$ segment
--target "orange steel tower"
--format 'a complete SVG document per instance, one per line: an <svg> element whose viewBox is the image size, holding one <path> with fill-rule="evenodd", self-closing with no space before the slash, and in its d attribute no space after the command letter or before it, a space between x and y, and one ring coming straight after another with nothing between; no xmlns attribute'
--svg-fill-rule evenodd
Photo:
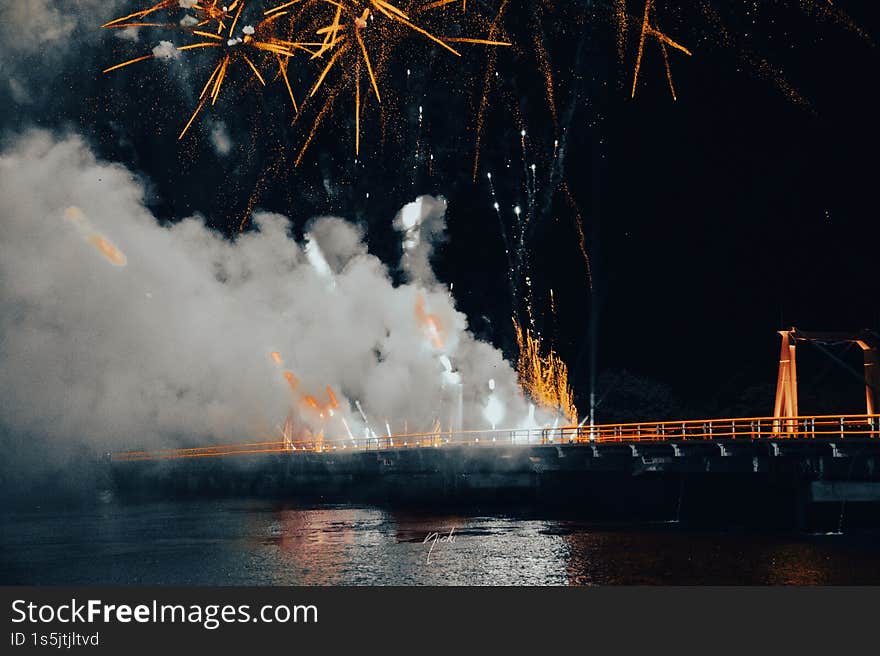
<svg viewBox="0 0 880 656"><path fill-rule="evenodd" d="M782 339L776 392L773 416L779 418L798 417L797 373L796 362L796 345L798 341L814 343L824 350L822 345L829 344L851 343L859 346L863 352L866 405L866 413L870 415L878 411L878 390L880 390L880 359L873 335L870 331L864 330L857 333L840 333L808 332L794 328L779 331Z"/></svg>

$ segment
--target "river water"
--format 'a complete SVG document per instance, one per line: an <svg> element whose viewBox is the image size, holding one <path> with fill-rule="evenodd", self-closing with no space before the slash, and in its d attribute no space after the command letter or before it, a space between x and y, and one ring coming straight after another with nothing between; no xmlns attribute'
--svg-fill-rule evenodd
<svg viewBox="0 0 880 656"><path fill-rule="evenodd" d="M880 536L873 534L814 535L692 531L675 524L599 525L576 521L509 516L461 516L399 512L370 507L337 506L297 507L264 501L223 500L128 504L110 503L86 509L4 513L0 523L0 584L338 585L387 584L521 585L694 584L880 584Z"/></svg>

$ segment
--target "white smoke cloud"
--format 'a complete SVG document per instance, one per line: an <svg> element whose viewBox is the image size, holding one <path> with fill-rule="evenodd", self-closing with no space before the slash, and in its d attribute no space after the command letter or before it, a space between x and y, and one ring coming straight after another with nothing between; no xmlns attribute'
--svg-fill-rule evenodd
<svg viewBox="0 0 880 656"><path fill-rule="evenodd" d="M394 226L402 235L404 256L402 262L402 266L409 276L410 280L428 284L435 280L430 260L435 244L445 236L445 221L446 203L445 199L426 196L422 196L404 206L394 219Z"/></svg>
<svg viewBox="0 0 880 656"><path fill-rule="evenodd" d="M135 26L130 26L121 29L115 30L115 34L116 38L133 42L138 42L140 38L140 28Z"/></svg>
<svg viewBox="0 0 880 656"><path fill-rule="evenodd" d="M215 121L212 126L210 135L210 139L215 151L218 155L225 156L229 154L232 148L232 141L225 123L221 121Z"/></svg>
<svg viewBox="0 0 880 656"><path fill-rule="evenodd" d="M8 82L10 93L14 102L20 105L29 104L33 102L31 95L22 82L15 78L9 78Z"/></svg>
<svg viewBox="0 0 880 656"><path fill-rule="evenodd" d="M504 404L507 424L529 415L512 371L497 349L473 338L447 290L436 283L430 270L420 271L432 284L393 285L383 264L368 252L360 229L338 218L318 218L307 227L309 238L319 250L327 269L315 269L302 244L289 237L286 217L258 212L253 219L259 230L230 241L213 232L196 216L166 227L159 224L143 204L143 186L124 166L98 161L78 136L58 139L45 132L32 132L12 144L0 157L0 213L5 219L0 249L0 421L10 434L38 433L54 440L87 440L98 449L273 436L293 403L303 423L343 438L342 416L359 436L367 430L354 402L359 402L372 427L383 434L386 418L394 431L428 429L438 418L445 428L452 419L472 428L489 427L485 415L489 378L495 381L494 395ZM301 406L269 355L276 350L299 382L298 392L326 400L326 385L340 398L336 418L320 420ZM443 339L433 342L426 316ZM423 198L420 203L439 208L443 201Z"/></svg>
<svg viewBox="0 0 880 656"><path fill-rule="evenodd" d="M175 60L180 58L180 52L171 41L163 40L158 45L153 48L152 53L156 58L168 61Z"/></svg>
<svg viewBox="0 0 880 656"><path fill-rule="evenodd" d="M0 80L7 78L16 80L14 85L10 82L12 100L18 104L40 104L50 97L56 98L68 89L58 81L65 62L92 52L101 41L108 38L131 39L136 35L129 30L103 30L98 27L115 16L115 12L127 4L127 0L3 0L0 4ZM102 60L95 68L104 65Z"/></svg>
<svg viewBox="0 0 880 656"><path fill-rule="evenodd" d="M20 52L25 54L38 52L46 46L69 39L78 29L93 29L98 32L97 27L113 17L116 9L124 4L126 0L66 0L62 2L55 0L10 0L0 3L0 51Z"/></svg>

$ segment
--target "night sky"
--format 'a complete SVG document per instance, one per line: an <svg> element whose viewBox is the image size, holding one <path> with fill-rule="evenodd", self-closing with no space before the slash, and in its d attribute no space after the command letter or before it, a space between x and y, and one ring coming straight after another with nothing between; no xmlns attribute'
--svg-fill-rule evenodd
<svg viewBox="0 0 880 656"><path fill-rule="evenodd" d="M75 57L49 52L14 53L13 75L30 82L27 103L15 102L11 84L0 87L0 116L6 137L33 125L82 133L99 155L137 170L148 184L150 208L165 222L201 213L209 225L233 237L251 206L290 215L298 231L318 213L342 216L367 227L371 250L390 264L401 254L390 220L401 206L421 193L441 194L448 199L448 239L434 259L439 278L450 285L475 334L500 346L511 360L516 354L511 315L523 305L523 288L511 299L507 258L486 175L491 171L505 229L511 230L513 205L528 206L520 134L526 129L526 164L536 163L535 200L527 244L536 325L569 364L581 415L587 410L592 371L597 375L598 420L771 413L779 339L774 331L794 325L807 330L880 329L878 257L876 89L880 11L870 3L840 0L834 6L851 16L856 29L797 2L716 3L732 40L723 38L692 3L661 2L656 21L667 34L693 51L693 57L669 50L677 101L671 98L659 47L648 40L636 98L629 98L643 2L629 1L630 23L622 61L608 2L582 2L558 12L545 3L511 3L507 28L519 45L496 52L498 74L491 86L476 181L473 176L476 118L487 51L474 48L453 68L442 51L425 45L421 55L390 60L384 123L368 105L360 161L353 160L351 101L345 96L296 168L292 164L303 135L277 87L264 94L229 92L180 145L176 139L205 77L153 62L103 77L100 70L142 52L161 38L143 29L136 44L79 24L70 45ZM828 360L806 354L801 367L802 411L864 411L858 384ZM539 33L553 71L555 123L531 37ZM591 276L579 248L574 208L561 189L564 180L583 222ZM218 155L209 136L221 119L233 145L228 155ZM559 177L549 174L556 139L566 144ZM549 290L554 290L556 315L550 313Z"/></svg>

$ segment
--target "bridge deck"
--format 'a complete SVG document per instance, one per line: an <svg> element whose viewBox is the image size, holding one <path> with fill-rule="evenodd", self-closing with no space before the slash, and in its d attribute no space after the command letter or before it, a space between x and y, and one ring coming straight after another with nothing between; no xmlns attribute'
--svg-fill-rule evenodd
<svg viewBox="0 0 880 656"><path fill-rule="evenodd" d="M123 451L108 454L114 462L216 457L249 454L312 453L327 453L341 451L376 451L468 445L486 447L517 445L528 446L542 445L587 444L716 441L759 441L768 440L837 441L849 439L880 439L880 414L782 417L758 417L610 424L531 429L468 430L449 432L415 433L357 438L334 438L248 442L176 449Z"/></svg>

